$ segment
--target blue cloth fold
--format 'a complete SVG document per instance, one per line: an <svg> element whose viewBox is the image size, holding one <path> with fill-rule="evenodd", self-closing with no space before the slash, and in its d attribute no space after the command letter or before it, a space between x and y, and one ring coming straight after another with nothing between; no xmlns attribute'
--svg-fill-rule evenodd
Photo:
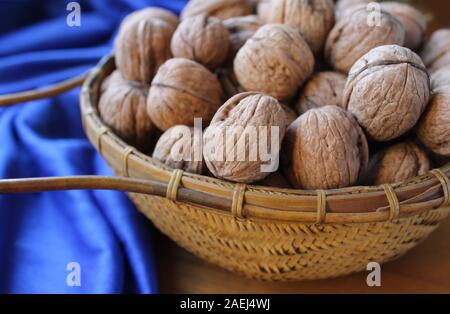
<svg viewBox="0 0 450 314"><path fill-rule="evenodd" d="M155 264L152 248L152 227L150 222L138 212L124 193L110 191L69 191L22 195L0 195L0 293L154 293L158 291ZM81 27L69 27L66 23L66 4L71 1L51 0L0 0L0 94L11 93L45 86L81 74L96 64L98 60L112 49L113 37L122 18L131 11L150 6L160 6L178 13L187 1L183 0L81 0ZM0 108L0 178L83 175L94 174L112 176L112 172L88 141L83 133L78 104L79 88L54 98L35 101L8 108ZM79 270L69 267L74 263L79 266ZM79 284L72 279L80 275Z"/></svg>

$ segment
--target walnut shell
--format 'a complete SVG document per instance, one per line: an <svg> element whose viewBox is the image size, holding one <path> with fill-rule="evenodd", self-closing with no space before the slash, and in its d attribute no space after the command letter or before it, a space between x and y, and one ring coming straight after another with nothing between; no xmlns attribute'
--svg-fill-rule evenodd
<svg viewBox="0 0 450 314"><path fill-rule="evenodd" d="M232 60L236 55L239 49L255 34L258 29L264 25L264 23L258 16L254 15L248 15L250 16L236 17L231 18L223 21L223 25L228 29L230 35L229 39L230 45L228 55L228 59ZM221 48L224 49L223 45Z"/></svg>
<svg viewBox="0 0 450 314"><path fill-rule="evenodd" d="M426 44L421 54L424 63L430 72L434 72L445 66L450 65L450 28L448 29L441 29L434 32L429 40Z"/></svg>
<svg viewBox="0 0 450 314"><path fill-rule="evenodd" d="M312 73L314 68L314 57L308 45L295 29L287 25L277 24L269 24L260 28L246 43L239 51L234 61L234 68L236 76L241 86L250 91L259 91L272 96L280 100L288 100L296 94L297 90Z"/></svg>
<svg viewBox="0 0 450 314"><path fill-rule="evenodd" d="M355 8L359 8L363 6L367 7L366 6L370 3L374 1L372 0L339 0L336 2L335 9L335 20L338 21L343 17L349 13L355 10Z"/></svg>
<svg viewBox="0 0 450 314"><path fill-rule="evenodd" d="M187 4L183 10L181 14L181 18L183 19L197 15L202 13L206 13L211 16L214 16L222 20L238 16L244 16L252 14L252 9L249 3L245 0L190 0Z"/></svg>
<svg viewBox="0 0 450 314"><path fill-rule="evenodd" d="M450 157L450 91L438 90L432 96L431 101L418 126L417 133L418 138L424 145L435 153L443 156Z"/></svg>
<svg viewBox="0 0 450 314"><path fill-rule="evenodd" d="M368 173L370 174L369 184L374 185L390 184L399 183L427 173L431 170L431 164L429 159L424 150L411 141L408 141L395 144L378 153L371 159Z"/></svg>
<svg viewBox="0 0 450 314"><path fill-rule="evenodd" d="M215 177L232 181L244 183L252 183L263 179L278 169L278 162L279 146L274 148L271 138L271 134L276 135L275 127L277 128L279 138L276 139L279 145L284 137L286 118L285 113L277 100L267 95L253 92L238 94L226 102L217 112L204 134L204 157L207 167ZM275 159L269 160L264 158L260 147L265 147L266 152L275 155Z"/></svg>
<svg viewBox="0 0 450 314"><path fill-rule="evenodd" d="M405 31L400 22L388 13L381 11L380 16L380 25L372 25L368 23L368 15L370 14L364 7L346 15L334 26L328 37L325 48L325 54L328 61L335 69L341 72L348 73L355 62L372 49L379 46L392 44L403 45L405 36Z"/></svg>
<svg viewBox="0 0 450 314"><path fill-rule="evenodd" d="M279 23L286 24L298 30L302 36L310 46L312 50L316 54L321 51L328 35L334 24L334 2L331 0L271 0L269 9L270 13L268 19L268 23Z"/></svg>
<svg viewBox="0 0 450 314"><path fill-rule="evenodd" d="M106 90L112 86L119 84L123 84L127 82L123 77L120 72L121 71L115 70L110 74L110 75L103 80L101 87L101 94L105 93Z"/></svg>
<svg viewBox="0 0 450 314"><path fill-rule="evenodd" d="M152 157L157 160L173 169L181 169L191 173L202 174L204 166L201 149L202 138L201 133L197 140L195 133L195 129L184 125L177 125L165 131L159 139L155 147ZM197 146L198 151L197 156L195 150Z"/></svg>
<svg viewBox="0 0 450 314"><path fill-rule="evenodd" d="M360 124L374 141L388 141L399 137L409 131L416 125L428 102L430 94L430 80L426 69L419 56L408 48L392 45L376 47L361 58L352 68L344 90L343 103L356 117Z"/></svg>
<svg viewBox="0 0 450 314"><path fill-rule="evenodd" d="M117 67L120 71L125 79L150 84L159 67L167 60L172 57L170 49L170 44L173 32L173 28L170 25L163 21L155 19L156 20L142 20L138 22L125 24L120 29L115 42L115 58Z"/></svg>
<svg viewBox="0 0 450 314"><path fill-rule="evenodd" d="M280 103L285 113L285 118L286 124L285 122L286 128L294 122L298 117L298 115L295 110L294 110L289 106L285 104Z"/></svg>
<svg viewBox="0 0 450 314"><path fill-rule="evenodd" d="M216 71L216 74L220 82L225 94L225 97L227 100L236 95L245 92L245 89L240 85L232 68L221 68Z"/></svg>
<svg viewBox="0 0 450 314"><path fill-rule="evenodd" d="M162 130L166 130L173 126L182 124L189 126L194 126L194 118L202 118L204 124L209 123L215 113L222 103L223 92L219 82L212 72L203 66L191 60L179 58L175 58L169 60L161 66L152 83L150 89L147 104L148 112L157 127Z"/></svg>
<svg viewBox="0 0 450 314"><path fill-rule="evenodd" d="M449 85L448 89L450 90L450 63L449 65L435 72L431 75L431 84L432 90L435 90Z"/></svg>
<svg viewBox="0 0 450 314"><path fill-rule="evenodd" d="M312 189L326 189L341 188L353 185L358 181L360 174L364 173L367 167L369 157L367 140L362 130L353 116L345 110L335 106L328 106L308 111L302 115L288 128L283 149L283 167L286 175L292 185L297 188Z"/></svg>
<svg viewBox="0 0 450 314"><path fill-rule="evenodd" d="M109 86L101 96L99 102L99 112L102 119L107 126L116 134L127 143L145 152L150 150L154 142L153 138L156 128L147 113L146 108L146 103L148 90L148 86L132 82L122 80Z"/></svg>
<svg viewBox="0 0 450 314"><path fill-rule="evenodd" d="M218 18L213 17L209 17L205 14L201 14L184 19L174 34L171 44L171 49L174 57L190 59L195 61L211 69L218 67L224 63L228 55L229 43L229 32Z"/></svg>
<svg viewBox="0 0 450 314"><path fill-rule="evenodd" d="M122 22L121 27L127 24L132 23L138 22L142 20L147 20L151 21L156 19L161 20L167 23L173 27L173 30L177 28L179 23L179 19L177 15L168 10L162 8L156 7L149 7L133 12L127 16L125 18Z"/></svg>
<svg viewBox="0 0 450 314"><path fill-rule="evenodd" d="M426 33L427 27L427 19L425 15L409 4L397 2L382 2L381 5L382 9L389 13L397 19L398 19L403 26L405 30L405 39L404 46L413 50L418 49L422 44Z"/></svg>
<svg viewBox="0 0 450 314"><path fill-rule="evenodd" d="M305 86L295 106L298 113L301 114L311 109L331 105L341 107L343 107L342 102L342 97L347 78L345 75L338 72L319 72L314 74Z"/></svg>

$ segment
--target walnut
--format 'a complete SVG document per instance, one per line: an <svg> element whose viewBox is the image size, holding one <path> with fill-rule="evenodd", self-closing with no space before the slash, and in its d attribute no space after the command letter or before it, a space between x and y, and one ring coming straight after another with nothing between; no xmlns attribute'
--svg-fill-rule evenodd
<svg viewBox="0 0 450 314"><path fill-rule="evenodd" d="M164 21L156 20L142 20L138 22L125 24L120 29L115 42L115 50L116 64L125 79L150 84L160 65L170 58L171 58L170 43L174 29Z"/></svg>
<svg viewBox="0 0 450 314"><path fill-rule="evenodd" d="M417 135L420 141L436 154L447 157L450 157L450 90L439 90L434 92L430 103L418 126Z"/></svg>
<svg viewBox="0 0 450 314"><path fill-rule="evenodd" d="M360 124L374 141L387 141L397 138L412 129L416 124L428 103L430 92L430 83L427 71L419 56L409 49L394 45L376 47L361 58L352 68L344 90L343 103L356 117Z"/></svg>
<svg viewBox="0 0 450 314"><path fill-rule="evenodd" d="M225 94L225 99L229 99L235 95L240 93L245 92L244 88L239 84L232 68L221 68L216 71L216 74L221 84Z"/></svg>
<svg viewBox="0 0 450 314"><path fill-rule="evenodd" d="M403 45L405 36L405 30L398 20L388 13L381 11L379 19L379 26L376 20L373 25L369 23L368 14L370 14L365 8L361 8L344 16L333 28L328 37L325 48L325 54L328 61L335 69L341 72L348 73L351 68L356 61L372 49L379 46L393 44Z"/></svg>
<svg viewBox="0 0 450 314"><path fill-rule="evenodd" d="M202 118L204 123L209 123L215 113L222 103L223 92L219 82L212 72L203 66L191 60L179 58L169 59L164 65L162 65L152 82L149 93L147 105L148 112L157 127L162 130L166 130L173 126L183 124L189 126L194 126L194 118Z"/></svg>
<svg viewBox="0 0 450 314"><path fill-rule="evenodd" d="M133 12L126 17L122 22L121 27L127 24L132 23L138 22L142 20L147 20L151 21L156 19L161 20L167 23L172 26L174 30L178 27L179 19L177 15L168 10L157 7L150 7Z"/></svg>
<svg viewBox="0 0 450 314"><path fill-rule="evenodd" d="M241 86L250 91L259 91L272 96L280 100L288 100L296 94L297 90L312 73L314 68L314 57L308 45L296 30L287 25L277 24L269 24L260 28L246 43L239 51L234 61L234 68L236 76Z"/></svg>
<svg viewBox="0 0 450 314"><path fill-rule="evenodd" d="M450 89L450 63L449 65L435 72L431 75L431 86L433 90L434 90L448 86L449 91Z"/></svg>
<svg viewBox="0 0 450 314"><path fill-rule="evenodd" d="M225 103L218 111L204 134L203 146L204 157L207 167L215 177L232 181L244 183L252 183L263 179L277 170L280 144L284 136L286 119L285 113L277 100L270 96L254 92L237 94Z"/></svg>
<svg viewBox="0 0 450 314"><path fill-rule="evenodd" d="M298 118L298 114L289 106L285 104L280 103L285 113L285 118L286 124L285 122L286 128L291 124Z"/></svg>
<svg viewBox="0 0 450 314"><path fill-rule="evenodd" d="M209 17L205 14L200 14L195 16L184 19L174 34L171 44L171 49L174 57L185 58L196 61L205 66L212 69L217 67L223 64L228 56L229 38L229 32L218 18L213 17Z"/></svg>
<svg viewBox="0 0 450 314"><path fill-rule="evenodd" d="M305 86L296 105L296 109L299 114L301 114L311 109L331 105L342 107L342 95L347 78L345 75L338 72L319 72L314 74Z"/></svg>
<svg viewBox="0 0 450 314"><path fill-rule="evenodd" d="M101 85L101 94L105 93L106 90L112 86L119 84L127 83L126 82L126 81L122 76L119 70L114 70L109 76L104 79Z"/></svg>
<svg viewBox="0 0 450 314"><path fill-rule="evenodd" d="M264 23L258 16L254 15L250 15L248 16L231 18L223 21L224 26L227 28L230 34L230 46L228 55L228 59L233 59L238 51L246 42L250 38L255 34L258 29L264 25Z"/></svg>
<svg viewBox="0 0 450 314"><path fill-rule="evenodd" d="M153 142L153 138L156 128L147 113L146 108L146 103L148 90L148 86L133 82L122 80L118 81L110 81L110 84L101 96L99 102L99 112L102 119L106 125L127 143L145 152L151 149Z"/></svg>
<svg viewBox="0 0 450 314"><path fill-rule="evenodd" d="M369 184L373 185L392 184L402 182L415 177L426 174L431 168L430 160L424 150L411 141L398 143L387 148L378 153L371 158L369 169Z"/></svg>
<svg viewBox="0 0 450 314"><path fill-rule="evenodd" d="M425 46L421 54L423 61L427 67L430 72L434 72L445 66L450 65L450 28L446 29L441 29L433 33L430 39Z"/></svg>
<svg viewBox="0 0 450 314"><path fill-rule="evenodd" d="M366 7L366 9L369 3L373 2L373 0L339 0L336 2L335 9L335 17L336 21L340 20L343 17L357 8Z"/></svg>
<svg viewBox="0 0 450 314"><path fill-rule="evenodd" d="M281 23L289 25L299 31L302 36L310 46L313 52L317 54L323 47L327 37L334 24L334 4L332 0L271 0L269 9L270 13L268 19L268 23Z"/></svg>
<svg viewBox="0 0 450 314"><path fill-rule="evenodd" d="M298 118L287 130L283 150L283 167L286 175L292 185L297 188L310 189L326 189L341 188L354 185L358 180L361 174L365 172L368 162L368 143L362 130L353 116L345 110L335 106L327 106L316 109L309 110Z"/></svg>
<svg viewBox="0 0 450 314"><path fill-rule="evenodd" d="M196 137L194 128L182 125L178 125L166 130L159 139L155 147L153 154L153 158L174 169L180 169L192 173L202 174L204 166L201 150L201 145L202 139L201 135ZM197 146L199 152L197 157L195 150Z"/></svg>
<svg viewBox="0 0 450 314"><path fill-rule="evenodd" d="M181 18L183 19L197 15L202 13L206 13L209 15L214 16L222 20L238 16L244 16L252 14L252 9L249 3L245 0L190 0L187 4L183 10L181 14Z"/></svg>

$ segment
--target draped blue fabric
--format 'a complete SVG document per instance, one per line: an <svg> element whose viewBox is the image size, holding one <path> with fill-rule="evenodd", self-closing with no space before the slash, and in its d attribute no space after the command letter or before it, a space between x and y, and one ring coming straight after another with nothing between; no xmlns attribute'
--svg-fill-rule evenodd
<svg viewBox="0 0 450 314"><path fill-rule="evenodd" d="M136 209L123 193L106 191L70 191L20 195L0 195L0 293L153 293L158 291L155 264L152 248L152 226ZM111 51L114 36L122 17L131 11L149 6L160 6L179 13L186 0L93 0L77 1L81 7L81 27L69 27L66 22L68 1L58 0L1 0L0 5L0 95L46 86L82 73L95 65L100 58ZM55 98L30 102L18 106L0 109L0 178L82 175L94 174L112 175L111 171L88 141L83 133L78 105L79 88Z"/></svg>

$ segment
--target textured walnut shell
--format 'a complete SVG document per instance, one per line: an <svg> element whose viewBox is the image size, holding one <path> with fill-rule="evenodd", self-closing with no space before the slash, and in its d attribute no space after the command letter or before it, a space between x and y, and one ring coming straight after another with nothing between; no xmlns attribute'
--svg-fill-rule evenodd
<svg viewBox="0 0 450 314"><path fill-rule="evenodd" d="M450 28L448 29L441 29L434 32L429 40L426 44L421 54L424 63L430 72L434 72L445 66L450 65Z"/></svg>
<svg viewBox="0 0 450 314"><path fill-rule="evenodd" d="M415 8L410 5L405 3L395 2L385 2L381 3L382 9L389 13L397 19L398 19L403 26L405 30L405 39L404 46L409 48L415 50L419 48L423 42L426 33L427 27L427 17Z"/></svg>
<svg viewBox="0 0 450 314"><path fill-rule="evenodd" d="M157 127L162 130L166 130L175 125L181 125L194 126L194 118L203 118L203 125L207 125L215 113L222 103L223 92L219 82L212 72L203 66L191 60L179 58L175 58L169 60L161 66L151 85L148 98L147 106L148 112Z"/></svg>
<svg viewBox="0 0 450 314"><path fill-rule="evenodd" d="M220 82L225 94L225 97L227 100L236 95L245 92L244 88L239 84L232 68L221 68L216 71L216 74Z"/></svg>
<svg viewBox="0 0 450 314"><path fill-rule="evenodd" d="M236 76L241 86L250 91L259 91L272 96L280 100L285 100L289 99L295 95L298 89L312 73L314 68L314 57L308 45L295 29L287 25L277 24L269 24L260 28L246 43L239 51L234 61L234 68Z"/></svg>
<svg viewBox="0 0 450 314"><path fill-rule="evenodd" d="M181 18L183 19L204 13L206 13L211 16L214 16L222 20L238 16L244 16L252 14L252 9L249 3L245 0L190 0L187 4L183 10L181 14Z"/></svg>
<svg viewBox="0 0 450 314"><path fill-rule="evenodd" d="M338 72L319 72L314 74L305 86L296 105L296 109L299 114L301 114L311 109L317 108L330 105L342 107L342 97L347 78L345 75Z"/></svg>
<svg viewBox="0 0 450 314"><path fill-rule="evenodd" d="M281 143L285 133L285 128L286 118L285 113L278 101L274 98L263 94L250 92L252 93L243 93L235 96L226 102L218 111L211 122L211 125L205 130L203 143L204 151L204 157L207 167L215 177L231 181L245 183L252 183L263 179L272 173L262 171L261 166L266 163L260 158L261 154L258 148L258 153L254 161L250 159L250 148L254 143L258 147L261 145L259 136L264 136L258 127L267 127L267 151L270 152L270 135L273 131L273 127L277 127L279 131L279 143ZM237 140L245 140L244 135L248 140L245 146L245 161L235 157L233 161L226 157L226 154L231 154L230 150L239 146ZM255 127L257 131L257 138L249 138L245 133L247 127ZM227 140L234 137L234 140L227 141L225 147L218 147L220 142L217 137L217 134L224 137L228 135ZM280 150L272 147L277 155ZM216 155L224 156L221 161ZM209 152L208 147L214 150ZM226 141L222 140L222 145Z"/></svg>
<svg viewBox="0 0 450 314"><path fill-rule="evenodd" d="M394 45L376 47L361 58L352 68L344 90L343 103L350 112L354 114L361 125L374 141L388 141L399 137L409 131L416 125L428 102L430 94L430 83L428 74L419 56L407 48Z"/></svg>
<svg viewBox="0 0 450 314"><path fill-rule="evenodd" d="M181 169L187 172L199 174L202 174L204 166L203 159L201 153L201 148L199 150L199 156L196 156L194 147L201 147L202 136L200 135L198 141L194 135L194 128L182 125L178 125L169 129L162 134L157 143L153 152L153 158L168 166L173 169Z"/></svg>
<svg viewBox="0 0 450 314"><path fill-rule="evenodd" d="M153 138L156 128L147 113L146 109L146 105L148 86L122 80L121 82L112 82L101 96L99 102L99 112L102 119L111 130L127 143L135 147L144 152L149 151L154 142Z"/></svg>
<svg viewBox="0 0 450 314"><path fill-rule="evenodd" d="M279 23L286 24L298 30L309 45L314 53L317 53L321 51L328 35L334 24L334 2L331 0L273 0L270 2L268 23Z"/></svg>
<svg viewBox="0 0 450 314"><path fill-rule="evenodd" d="M449 65L435 72L431 75L431 84L432 90L435 90L443 87L448 86L448 90L450 90L450 63Z"/></svg>
<svg viewBox="0 0 450 314"><path fill-rule="evenodd" d="M285 118L286 124L285 122L286 128L295 121L298 117L298 115L295 110L293 110L290 106L281 103L280 105L281 105L285 113Z"/></svg>
<svg viewBox="0 0 450 314"><path fill-rule="evenodd" d="M237 17L231 18L223 21L223 25L228 29L230 35L229 40L230 44L228 56L228 59L233 59L238 51L246 42L250 38L255 34L258 29L264 25L264 23L258 16L254 15L248 15L250 16ZM225 47L221 46L222 50Z"/></svg>
<svg viewBox="0 0 450 314"><path fill-rule="evenodd" d="M335 9L335 17L336 21L340 20L343 17L357 8L359 8L363 6L368 6L366 5L374 1L372 0L339 0L336 2Z"/></svg>
<svg viewBox="0 0 450 314"><path fill-rule="evenodd" d="M333 28L328 37L325 48L325 54L328 61L335 69L341 72L348 73L355 62L372 49L379 46L392 44L403 45L405 36L405 31L400 22L388 13L381 11L380 20L380 25L371 26L368 22L368 13L365 8L354 11L344 16Z"/></svg>
<svg viewBox="0 0 450 314"><path fill-rule="evenodd" d="M128 23L123 25L120 29L115 42L115 58L117 67L125 79L150 84L159 67L167 60L172 57L170 49L170 44L173 32L173 28L165 22L160 20L142 20L135 23Z"/></svg>
<svg viewBox="0 0 450 314"><path fill-rule="evenodd" d="M371 159L368 173L370 177L368 183L371 185L378 185L399 183L415 177L423 175L429 172L431 168L430 160L424 150L411 141L398 143L389 147L378 153Z"/></svg>
<svg viewBox="0 0 450 314"><path fill-rule="evenodd" d="M122 84L126 83L126 81L122 76L120 72L121 71L115 70L110 75L103 80L101 87L101 94L103 94L106 90L112 86L119 84L119 85Z"/></svg>
<svg viewBox="0 0 450 314"><path fill-rule="evenodd" d="M126 17L122 22L121 27L127 24L138 22L142 20L147 20L151 21L156 19L157 20L161 20L167 23L175 29L177 28L179 23L179 19L177 15L168 10L157 7L150 7L133 12Z"/></svg>
<svg viewBox="0 0 450 314"><path fill-rule="evenodd" d="M190 59L195 61L211 69L218 67L224 63L228 55L229 43L229 32L218 18L213 17L209 17L205 14L198 15L184 19L174 34L171 44L171 49L174 57Z"/></svg>
<svg viewBox="0 0 450 314"><path fill-rule="evenodd" d="M417 135L422 143L435 153L443 156L450 157L450 91L439 90L433 94L431 101L418 126Z"/></svg>
<svg viewBox="0 0 450 314"><path fill-rule="evenodd" d="M336 106L328 106L317 109L311 109L297 119L287 130L284 146L283 159L283 167L286 175L292 185L297 188L310 189L326 189L341 188L353 185L358 181L360 174L364 173L368 164L368 145L364 133L352 115L346 111Z"/></svg>

